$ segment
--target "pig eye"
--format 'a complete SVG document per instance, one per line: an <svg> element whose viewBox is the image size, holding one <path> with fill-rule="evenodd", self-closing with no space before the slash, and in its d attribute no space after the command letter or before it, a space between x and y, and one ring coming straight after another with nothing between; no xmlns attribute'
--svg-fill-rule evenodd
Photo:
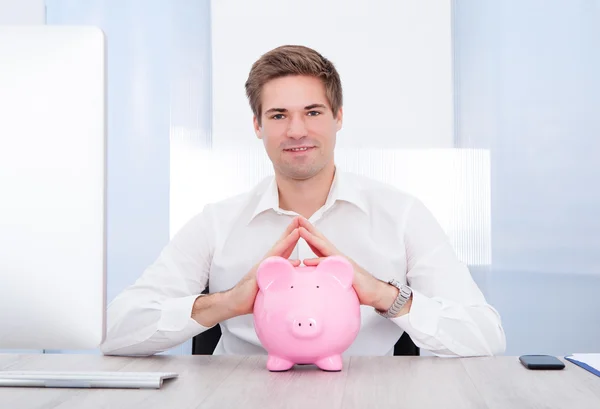
<svg viewBox="0 0 600 409"><path fill-rule="evenodd" d="M317 288L319 288L318 284L316 287Z"/></svg>
<svg viewBox="0 0 600 409"><path fill-rule="evenodd" d="M290 288L294 288L293 284Z"/></svg>

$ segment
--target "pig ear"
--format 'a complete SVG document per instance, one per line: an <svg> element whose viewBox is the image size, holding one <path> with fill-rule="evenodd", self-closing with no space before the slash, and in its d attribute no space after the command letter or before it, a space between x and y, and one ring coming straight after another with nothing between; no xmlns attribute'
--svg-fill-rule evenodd
<svg viewBox="0 0 600 409"><path fill-rule="evenodd" d="M317 271L321 273L330 275L346 289L352 286L354 274L354 269L351 263L345 258L341 256L330 256L320 262L317 267Z"/></svg>
<svg viewBox="0 0 600 409"><path fill-rule="evenodd" d="M257 282L259 287L263 292L274 284L276 288L281 288L290 286L293 278L294 268L290 262L286 259L278 256L274 256L266 259L260 264L257 270Z"/></svg>

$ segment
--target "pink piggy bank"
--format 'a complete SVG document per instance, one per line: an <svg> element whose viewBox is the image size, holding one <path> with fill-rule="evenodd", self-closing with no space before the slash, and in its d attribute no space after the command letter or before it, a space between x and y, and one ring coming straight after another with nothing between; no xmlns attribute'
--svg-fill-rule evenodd
<svg viewBox="0 0 600 409"><path fill-rule="evenodd" d="M353 267L348 260L339 256L325 258L317 267L293 267L288 260L281 257L271 257L264 260L257 269L257 279L259 290L254 303L254 324L257 336L268 353L267 369L271 371L287 371L296 364L313 364L325 371L340 371L343 367L341 354L352 344L360 329L360 303L352 285L354 272Z"/></svg>

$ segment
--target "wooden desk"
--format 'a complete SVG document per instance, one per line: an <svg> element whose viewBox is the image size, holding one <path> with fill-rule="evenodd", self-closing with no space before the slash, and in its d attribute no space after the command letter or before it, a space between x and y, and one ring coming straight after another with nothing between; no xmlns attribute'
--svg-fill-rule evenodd
<svg viewBox="0 0 600 409"><path fill-rule="evenodd" d="M20 409L25 408L67 409L72 408L179 408L234 408L238 409L269 408L420 408L511 408L600 408L600 378L566 361L566 369L559 371L533 371L525 369L515 357L452 359L429 357L354 357L346 359L344 371L336 373L323 372L311 366L297 366L289 372L271 373L265 369L265 356L157 356L146 358L107 357L92 355L0 355L0 370L38 369L47 370L173 371L179 373L179 378L167 381L159 390L0 388L0 408Z"/></svg>

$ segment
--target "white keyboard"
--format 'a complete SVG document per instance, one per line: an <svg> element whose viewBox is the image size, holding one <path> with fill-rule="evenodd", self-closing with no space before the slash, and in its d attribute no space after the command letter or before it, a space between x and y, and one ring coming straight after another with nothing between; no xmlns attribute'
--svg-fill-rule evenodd
<svg viewBox="0 0 600 409"><path fill-rule="evenodd" d="M163 380L167 379L176 378L179 374L168 372L139 372L95 371L88 372L68 371L37 371L33 370L25 371L8 371L0 370L0 387L31 387L72 388L120 388L143 389L158 389L163 385Z"/></svg>

